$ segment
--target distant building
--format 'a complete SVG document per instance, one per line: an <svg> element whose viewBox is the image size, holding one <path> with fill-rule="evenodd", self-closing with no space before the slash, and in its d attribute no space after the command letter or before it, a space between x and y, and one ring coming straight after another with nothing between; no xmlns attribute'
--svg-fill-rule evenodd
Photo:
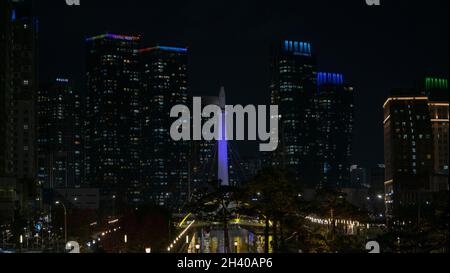
<svg viewBox="0 0 450 273"><path fill-rule="evenodd" d="M142 180L145 186L145 199L160 205L176 209L187 201L189 186L188 182L189 170L189 143L182 141L173 141L170 135L170 126L176 119L170 118L170 112L172 107L179 104L186 105L188 100L188 77L187 73L188 49L175 47L161 46L154 46L139 50L142 74L142 92L140 98L142 105L142 162L143 166L142 175Z"/></svg>
<svg viewBox="0 0 450 273"><path fill-rule="evenodd" d="M384 189L385 173L385 165L383 164L378 164L377 166L369 168L368 177L368 184L371 190L371 192L378 194L383 194L384 196L385 187Z"/></svg>
<svg viewBox="0 0 450 273"><path fill-rule="evenodd" d="M12 43L11 39L12 31L11 32L13 18L15 15L11 7L10 1L1 1L0 4L0 81L0 177L5 177L11 175L11 156L12 136L13 134L11 120L12 110L11 106L12 98L11 75L11 55Z"/></svg>
<svg viewBox="0 0 450 273"><path fill-rule="evenodd" d="M138 62L138 53L140 37L114 34L104 34L86 38L87 68L87 85L88 89L86 105L85 164L86 179L92 187L100 189L100 194L106 197L103 199L113 203L113 196L132 204L142 202L143 197L140 187L140 140L141 135L140 122L140 76ZM109 207L106 203L103 207Z"/></svg>
<svg viewBox="0 0 450 273"><path fill-rule="evenodd" d="M191 153L190 151L191 159L191 174L193 187L201 186L205 184L205 182L209 182L213 181L217 179L217 167L216 160L217 152L216 141L200 140L202 141L195 141L191 142ZM202 96L202 108L208 105L219 105L219 96ZM206 118L203 118L201 123L205 122ZM192 106L192 98L190 103Z"/></svg>
<svg viewBox="0 0 450 273"><path fill-rule="evenodd" d="M448 176L449 172L449 98L448 79L426 78L425 82L425 91L429 99L429 105L432 125L434 153L434 172L441 175L443 174Z"/></svg>
<svg viewBox="0 0 450 273"><path fill-rule="evenodd" d="M386 170L385 179L386 202L387 216L390 220L400 217L407 217L404 208L414 208L420 203L424 202L430 189L430 178L433 173L434 165L433 161L434 157L433 140L428 98L409 92L410 96L407 96L408 92L402 91L394 93L387 100L384 105L384 127L385 161Z"/></svg>
<svg viewBox="0 0 450 273"><path fill-rule="evenodd" d="M21 197L16 207L24 214L31 213L34 208L39 205L36 201L39 196L37 189L36 175L37 171L37 126L36 101L38 86L37 55L38 21L32 11L32 1L26 0L3 0L0 4L0 137L0 179L6 188L10 189L11 185L15 184L16 195ZM16 181L11 184L12 179Z"/></svg>
<svg viewBox="0 0 450 273"><path fill-rule="evenodd" d="M38 26L37 18L33 16L31 2L29 1L18 1L13 3L12 37L11 68L13 102L12 117L13 121L14 141L10 148L12 152L12 170L14 177L31 181L36 180L37 160L37 140L36 138L37 126L36 102L38 86L37 69L37 48Z"/></svg>
<svg viewBox="0 0 450 273"><path fill-rule="evenodd" d="M298 183L305 187L317 187L319 180L319 166L317 158L317 119L314 99L314 95L317 91L316 82L317 76L316 60L312 51L311 44L306 42L286 40L279 43L275 43L272 47L270 73L271 77L271 104L279 106L280 124L280 142L277 151L271 154L272 158L268 161L271 165L283 167L287 168L293 172Z"/></svg>
<svg viewBox="0 0 450 273"><path fill-rule="evenodd" d="M350 182L349 187L352 188L368 188L370 187L368 183L368 176L366 168L360 167L358 165L354 165L350 167Z"/></svg>
<svg viewBox="0 0 450 273"><path fill-rule="evenodd" d="M38 106L39 124L38 128L39 158L39 179L45 188L64 188L81 187L83 178L83 156L82 135L81 104L79 92L73 90L73 84L68 79L62 78L57 78L47 84L42 85L39 91L38 102Z"/></svg>
<svg viewBox="0 0 450 273"><path fill-rule="evenodd" d="M352 187L361 187L361 182L351 180L350 170L352 158L352 146L354 122L354 88L344 84L344 78L342 74L333 73L319 72L317 75L317 93L315 97L318 124L317 128L318 158L320 178L318 188L333 188L338 189L343 187L347 188Z"/></svg>
<svg viewBox="0 0 450 273"><path fill-rule="evenodd" d="M20 203L20 197L17 193L18 186L16 179L10 178L0 177L0 224L6 224L11 223L14 219L15 213Z"/></svg>
<svg viewBox="0 0 450 273"><path fill-rule="evenodd" d="M260 158L256 157L244 157L242 161L242 165L245 172L249 179L250 178L255 177L262 169L262 161Z"/></svg>
<svg viewBox="0 0 450 273"><path fill-rule="evenodd" d="M64 201L69 207L77 209L98 210L100 205L100 198L99 189L93 188L66 188L62 189L57 189L55 192L55 198L56 200L60 199Z"/></svg>

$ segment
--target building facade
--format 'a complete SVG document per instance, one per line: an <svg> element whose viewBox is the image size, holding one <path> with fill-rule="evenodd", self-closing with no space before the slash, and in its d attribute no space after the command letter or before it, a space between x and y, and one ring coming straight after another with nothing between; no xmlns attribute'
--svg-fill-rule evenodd
<svg viewBox="0 0 450 273"><path fill-rule="evenodd" d="M155 46L139 50L140 63L142 76L142 91L140 98L142 105L141 121L142 125L142 180L145 190L145 199L159 205L174 208L180 207L188 199L189 154L190 148L188 142L171 140L170 131L170 126L176 119L170 118L170 112L172 107L179 104L186 105L188 101L188 77L187 73L188 49L184 48L163 46Z"/></svg>
<svg viewBox="0 0 450 273"><path fill-rule="evenodd" d="M352 146L354 122L354 88L344 84L344 78L342 74L322 72L317 73L317 85L318 91L315 97L315 102L317 111L318 127L317 139L318 147L318 157L320 178L318 188L345 188L360 187L361 183L355 184L351 184L350 170L352 159Z"/></svg>
<svg viewBox="0 0 450 273"><path fill-rule="evenodd" d="M99 188L103 200L112 202L115 198L137 203L142 200L139 178L140 174L140 104L139 100L140 84L138 60L138 53L140 37L112 34L103 34L86 39L87 61L87 84L88 90L86 103L85 166L86 179L92 187ZM106 203L103 207L109 207Z"/></svg>
<svg viewBox="0 0 450 273"><path fill-rule="evenodd" d="M83 155L82 134L81 101L79 93L73 89L73 84L69 80L64 78L57 78L49 83L41 86L38 97L39 135L38 141L39 145L39 178L44 187L52 189L59 188L64 188L81 187L83 179Z"/></svg>
<svg viewBox="0 0 450 273"><path fill-rule="evenodd" d="M271 77L271 104L279 106L279 110L280 118L279 122L280 130L280 142L277 150L269 161L271 165L279 166L290 170L294 175L298 183L307 187L316 187L319 182L318 162L316 157L317 153L317 132L316 128L317 124L317 118L314 100L314 96L317 91L316 82L316 60L312 53L311 44L306 42L293 41L286 40L272 46L270 71Z"/></svg>
<svg viewBox="0 0 450 273"><path fill-rule="evenodd" d="M0 176L5 183L5 189L9 191L14 190L13 201L15 205L10 209L20 209L21 213L28 214L35 206L38 195L36 179L37 167L37 128L36 101L38 85L37 56L38 20L34 15L31 1L24 0L12 1L7 0L0 4L1 21L0 32L0 59L1 63L0 74L0 115ZM0 188L4 183L0 183Z"/></svg>
<svg viewBox="0 0 450 273"><path fill-rule="evenodd" d="M449 96L448 81L447 79L433 78L430 77L425 79L425 92L429 99L429 105L432 125L434 154L434 171L436 174L448 176L449 166L449 156L448 152L449 148Z"/></svg>
<svg viewBox="0 0 450 273"><path fill-rule="evenodd" d="M427 198L427 193L430 189L430 178L433 172L434 164L433 138L428 98L413 92L395 91L387 100L384 105L384 118L385 172L386 216L391 220L400 217L408 217L408 209L411 209L413 216L417 214L415 207ZM409 96L406 94L413 94Z"/></svg>

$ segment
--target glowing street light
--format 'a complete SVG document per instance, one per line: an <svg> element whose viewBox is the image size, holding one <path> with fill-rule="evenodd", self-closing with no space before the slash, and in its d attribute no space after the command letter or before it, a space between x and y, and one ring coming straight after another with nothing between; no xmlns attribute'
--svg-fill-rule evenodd
<svg viewBox="0 0 450 273"><path fill-rule="evenodd" d="M65 244L67 241L67 212L66 207L63 202L57 201L56 200L55 205L61 205L63 207L64 211L64 232Z"/></svg>
<svg viewBox="0 0 450 273"><path fill-rule="evenodd" d="M195 249L196 249L196 253L199 253L200 249L200 245L198 244L196 244Z"/></svg>

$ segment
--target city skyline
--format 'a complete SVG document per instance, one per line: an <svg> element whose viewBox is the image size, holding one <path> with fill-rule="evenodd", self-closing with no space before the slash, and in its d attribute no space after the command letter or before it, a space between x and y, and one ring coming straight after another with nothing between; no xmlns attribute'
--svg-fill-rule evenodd
<svg viewBox="0 0 450 273"><path fill-rule="evenodd" d="M440 12L449 3L438 0L428 5L389 3L374 6L361 0L352 4L326 0L294 2L284 1L274 4L253 1L233 3L219 1L213 5L201 1L172 4L131 0L127 4L101 0L73 5L47 0L2 0L0 35L0 210L1 252L112 253L325 253L435 253L448 253L449 188L448 177L449 108L448 65L448 38L441 35L448 30L448 15Z"/></svg>
<svg viewBox="0 0 450 273"><path fill-rule="evenodd" d="M54 77L52 70L74 78L79 89L83 89L83 43L85 37L107 32L143 35L144 44L162 43L171 46L189 47L189 72L190 94L212 96L221 85L227 87L229 100L233 104L269 104L268 98L269 92L268 69L265 64L269 54L270 44L273 40L291 39L311 42L318 54L318 64L321 70L342 72L358 91L355 95L356 112L355 117L355 153L353 163L369 167L383 162L382 127L369 126L382 118L382 104L392 88L414 87L426 76L445 77L448 73L448 30L445 14L449 4L445 1L436 1L423 7L418 3L383 3L383 9L369 7L362 1L338 3L334 1L307 1L295 4L288 1L269 7L253 1L242 3L219 3L211 5L201 1L196 3L188 2L173 6L162 3L149 4L138 1L125 5L117 1L97 1L76 7L69 7L62 3L46 0L36 7L41 19L41 38L50 39L58 32L62 45L55 47L40 47L48 65L41 71L41 77ZM257 143L239 146L243 154L255 155ZM72 56L64 56L68 64L55 63L50 55L61 56L68 52L73 52ZM307 10L321 10L324 14L308 13ZM97 14L103 14L101 22L95 20ZM140 23L140 18L148 18L149 22ZM144 10L155 16L144 16ZM319 20L321 16L327 17L326 21ZM326 22L334 21L332 26ZM137 6L143 9L129 8Z"/></svg>

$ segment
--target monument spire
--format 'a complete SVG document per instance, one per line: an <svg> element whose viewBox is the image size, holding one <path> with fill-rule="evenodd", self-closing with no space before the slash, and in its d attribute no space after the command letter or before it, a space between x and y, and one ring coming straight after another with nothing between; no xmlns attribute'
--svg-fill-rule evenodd
<svg viewBox="0 0 450 273"><path fill-rule="evenodd" d="M226 103L226 97L225 88L221 86L219 97L219 105L222 109L222 115L221 119L220 126L221 127L219 131L220 137L218 141L218 178L222 186L229 186L229 176L228 172L229 168L228 161L228 146L226 138L226 113L225 109Z"/></svg>

